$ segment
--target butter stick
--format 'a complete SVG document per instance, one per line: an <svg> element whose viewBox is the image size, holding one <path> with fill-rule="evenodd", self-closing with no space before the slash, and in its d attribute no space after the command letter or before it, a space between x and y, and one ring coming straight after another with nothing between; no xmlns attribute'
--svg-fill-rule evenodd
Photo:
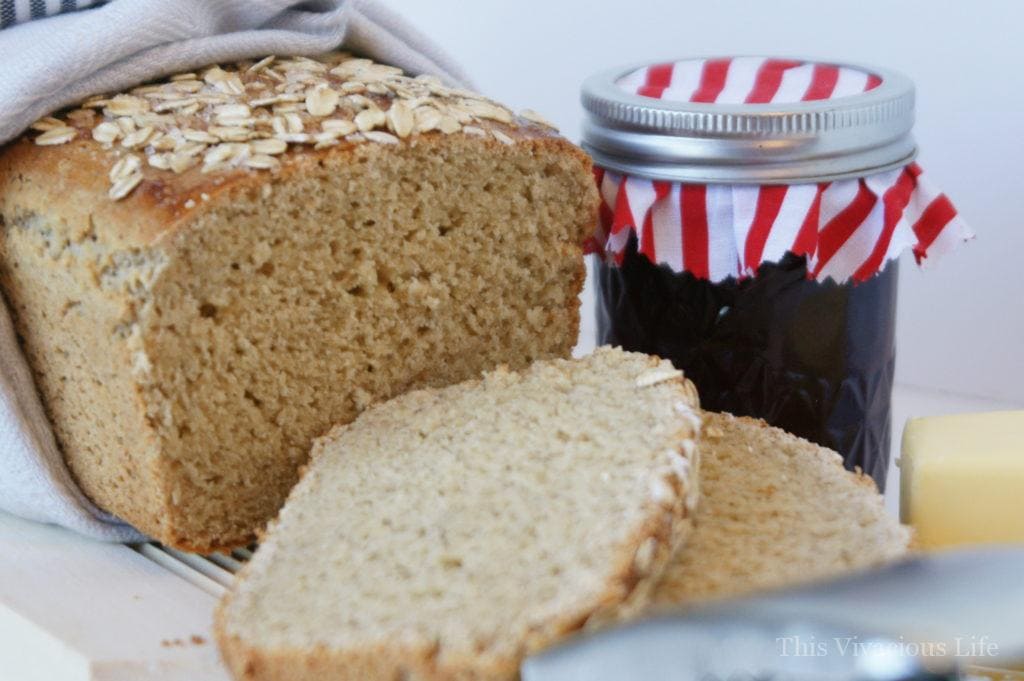
<svg viewBox="0 0 1024 681"><path fill-rule="evenodd" d="M971 544L1024 542L1024 410L919 418L909 420L904 431L900 463L901 473L901 520L915 528L917 543L922 549Z"/></svg>

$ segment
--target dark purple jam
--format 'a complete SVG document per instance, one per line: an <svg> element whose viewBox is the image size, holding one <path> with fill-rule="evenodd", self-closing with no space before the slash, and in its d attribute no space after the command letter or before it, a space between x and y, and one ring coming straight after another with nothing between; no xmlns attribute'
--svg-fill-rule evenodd
<svg viewBox="0 0 1024 681"><path fill-rule="evenodd" d="M895 354L894 339L898 265L894 260L869 281L854 284L807 280L806 258L787 255L780 263L763 265L754 277L715 284L659 266L637 253L634 238L620 267L599 262L597 305L599 342L668 358L697 385L703 408L763 418L771 424L842 453L847 469L862 468L883 490L889 461L891 396Z"/></svg>

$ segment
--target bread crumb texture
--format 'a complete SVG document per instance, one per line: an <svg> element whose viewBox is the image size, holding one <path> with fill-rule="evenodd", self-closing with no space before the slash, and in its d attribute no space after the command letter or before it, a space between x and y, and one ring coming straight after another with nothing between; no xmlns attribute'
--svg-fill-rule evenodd
<svg viewBox="0 0 1024 681"><path fill-rule="evenodd" d="M521 658L569 634L636 612L647 603L649 589L689 529L687 497L697 481L695 391L680 375L645 386L636 381L652 368L670 369L669 363L644 355L601 348L586 359L540 362L520 373L497 369L481 379L443 389L412 392L370 409L350 425L337 428L315 445L312 463L253 558L218 611L216 629L224 657L237 679L268 680L516 679ZM663 484L667 495L652 492Z"/></svg>
<svg viewBox="0 0 1024 681"><path fill-rule="evenodd" d="M142 164L143 179L124 200L110 200L108 172L127 152L120 137L103 142L83 133L63 145L41 146L25 138L0 150L0 281L63 453L75 478L92 501L166 544L201 551L247 544L277 511L306 460L312 440L335 424L348 422L369 405L407 390L462 381L503 363L516 370L537 359L568 356L576 340L583 275L582 243L595 221L597 199L587 156L549 129L524 119L494 120L494 109L481 104L467 123L502 127L510 145L490 134L450 134L434 129L404 136L400 120L394 144L337 139L337 144L290 143L269 171L226 162L206 174L200 164L178 172ZM332 117L384 110L406 99L401 88L442 88L431 79L404 79L385 67L334 57L324 62L300 59L277 63L276 73L292 85L347 67L362 80L330 76L332 86L361 81L372 106L360 107L339 95ZM277 97L266 116L298 115L304 129L329 127L325 103L296 85L299 100L247 71L238 76L247 96ZM175 115L179 124L201 128L242 110L219 110L212 100L189 114L170 108L155 114L164 83L131 96L150 102L144 115L108 102L111 116ZM240 96L212 68L196 76L169 79L210 95ZM280 137L251 101L253 144ZM428 94L439 104L467 96ZM274 113L273 107L314 108ZM250 93L254 81L267 86Z"/></svg>
<svg viewBox="0 0 1024 681"><path fill-rule="evenodd" d="M654 604L663 607L675 607L802 583L886 563L906 554L911 532L885 510L883 499L869 477L844 470L840 455L755 419L706 412L701 450L701 497L688 543L672 562L655 591Z"/></svg>

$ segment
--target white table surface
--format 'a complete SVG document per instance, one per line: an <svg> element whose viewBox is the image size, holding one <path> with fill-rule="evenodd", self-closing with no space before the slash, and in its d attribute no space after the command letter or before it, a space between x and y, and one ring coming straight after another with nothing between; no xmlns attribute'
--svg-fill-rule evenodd
<svg viewBox="0 0 1024 681"><path fill-rule="evenodd" d="M211 636L211 614L217 598L126 546L89 540L59 528L33 523L0 513L0 680L9 681L228 681Z"/></svg>

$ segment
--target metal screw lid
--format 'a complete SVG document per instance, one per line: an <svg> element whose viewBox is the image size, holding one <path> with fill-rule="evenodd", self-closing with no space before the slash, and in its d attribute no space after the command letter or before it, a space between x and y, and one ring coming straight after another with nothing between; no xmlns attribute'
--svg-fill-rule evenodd
<svg viewBox="0 0 1024 681"><path fill-rule="evenodd" d="M712 183L792 184L864 176L908 164L917 153L911 132L914 118L914 86L908 77L888 69L796 59L739 57L719 59L685 59L663 64L642 64L612 69L589 77L583 84L581 101L586 112L582 143L598 165L614 171L656 179L707 184Z"/></svg>

